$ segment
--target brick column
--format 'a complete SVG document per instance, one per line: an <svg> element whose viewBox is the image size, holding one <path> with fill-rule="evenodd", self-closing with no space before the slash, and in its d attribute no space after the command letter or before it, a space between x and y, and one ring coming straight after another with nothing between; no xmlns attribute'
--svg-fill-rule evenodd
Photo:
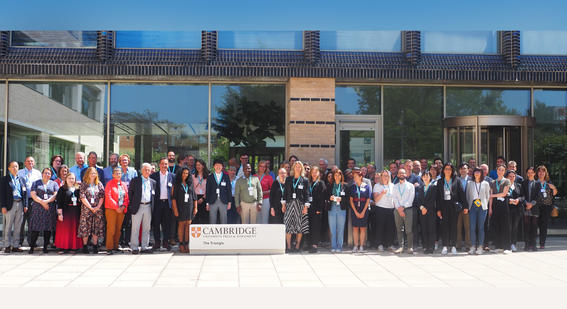
<svg viewBox="0 0 567 309"><path fill-rule="evenodd" d="M330 165L334 164L335 154L335 80L332 78L290 78L286 87L286 99L287 103L286 114L286 158L293 154L302 161L306 161L312 164L318 164L319 158L324 158L328 160Z"/></svg>

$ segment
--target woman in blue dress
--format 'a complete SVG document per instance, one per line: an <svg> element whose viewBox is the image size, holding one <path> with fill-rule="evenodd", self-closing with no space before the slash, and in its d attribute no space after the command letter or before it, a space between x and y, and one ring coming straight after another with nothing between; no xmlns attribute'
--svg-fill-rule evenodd
<svg viewBox="0 0 567 309"><path fill-rule="evenodd" d="M31 235L31 240L29 253L33 254L34 250L37 245L37 241L40 232L43 232L43 253L47 253L47 250L52 231L54 231L56 226L56 205L55 201L57 192L59 187L55 181L51 181L52 173L50 168L44 168L42 172L42 179L35 181L32 185L30 194L32 198L32 201L30 211L29 228Z"/></svg>

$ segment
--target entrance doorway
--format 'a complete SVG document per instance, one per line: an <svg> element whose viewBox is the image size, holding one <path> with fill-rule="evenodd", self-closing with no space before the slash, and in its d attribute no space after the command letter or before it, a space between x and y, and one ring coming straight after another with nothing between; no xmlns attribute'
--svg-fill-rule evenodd
<svg viewBox="0 0 567 309"><path fill-rule="evenodd" d="M336 122L335 161L340 169L345 169L349 158L355 159L357 165L372 163L381 166L382 162L382 117L375 115L370 116L354 115L335 115Z"/></svg>
<svg viewBox="0 0 567 309"><path fill-rule="evenodd" d="M535 119L530 117L502 115L504 116L469 116L448 118L444 120L445 134L445 160L457 164L468 162L472 157L478 164L487 163L490 169L494 169L497 156L504 156L508 161L512 160L518 162L518 169L520 173L533 163L531 131L535 124Z"/></svg>

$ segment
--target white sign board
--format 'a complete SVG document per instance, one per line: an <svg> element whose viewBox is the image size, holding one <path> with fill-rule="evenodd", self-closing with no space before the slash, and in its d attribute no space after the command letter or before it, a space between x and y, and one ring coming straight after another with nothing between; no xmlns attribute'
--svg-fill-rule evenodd
<svg viewBox="0 0 567 309"><path fill-rule="evenodd" d="M191 254L285 254L285 226L282 224L228 224L206 225L192 224L190 227L190 237L189 246Z"/></svg>

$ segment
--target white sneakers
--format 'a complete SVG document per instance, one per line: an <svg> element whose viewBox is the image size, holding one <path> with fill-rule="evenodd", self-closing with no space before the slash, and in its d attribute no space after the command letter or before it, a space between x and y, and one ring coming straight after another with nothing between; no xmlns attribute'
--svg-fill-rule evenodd
<svg viewBox="0 0 567 309"><path fill-rule="evenodd" d="M360 246L358 252L361 253L365 253L366 252L363 246Z"/></svg>
<svg viewBox="0 0 567 309"><path fill-rule="evenodd" d="M451 252L454 256L455 255L457 254L457 250L456 247L453 246L451 250Z"/></svg>
<svg viewBox="0 0 567 309"><path fill-rule="evenodd" d="M383 245L379 245L378 248L378 252L384 252L384 249Z"/></svg>
<svg viewBox="0 0 567 309"><path fill-rule="evenodd" d="M484 251L482 247L483 246L479 246L476 251L477 256L478 255L482 255Z"/></svg>
<svg viewBox="0 0 567 309"><path fill-rule="evenodd" d="M407 251L408 254L413 255L414 253L414 252L413 248L409 248Z"/></svg>
<svg viewBox="0 0 567 309"><path fill-rule="evenodd" d="M394 251L394 253L399 254L403 252L403 247L400 247Z"/></svg>
<svg viewBox="0 0 567 309"><path fill-rule="evenodd" d="M335 253L338 251L336 249L332 249L331 252L331 253Z"/></svg>
<svg viewBox="0 0 567 309"><path fill-rule="evenodd" d="M513 243L511 246L511 251L513 252L517 252L517 249L515 245Z"/></svg>
<svg viewBox="0 0 567 309"><path fill-rule="evenodd" d="M504 250L503 253L506 254L510 254L513 252L509 250Z"/></svg>
<svg viewBox="0 0 567 309"><path fill-rule="evenodd" d="M441 254L444 255L445 255L449 252L448 251L447 247L444 246L442 249L442 250Z"/></svg>
<svg viewBox="0 0 567 309"><path fill-rule="evenodd" d="M473 247L471 247L468 253L470 255L474 255L475 253L475 248Z"/></svg>
<svg viewBox="0 0 567 309"><path fill-rule="evenodd" d="M352 250L352 253L357 253L358 251L358 249L355 245Z"/></svg>

